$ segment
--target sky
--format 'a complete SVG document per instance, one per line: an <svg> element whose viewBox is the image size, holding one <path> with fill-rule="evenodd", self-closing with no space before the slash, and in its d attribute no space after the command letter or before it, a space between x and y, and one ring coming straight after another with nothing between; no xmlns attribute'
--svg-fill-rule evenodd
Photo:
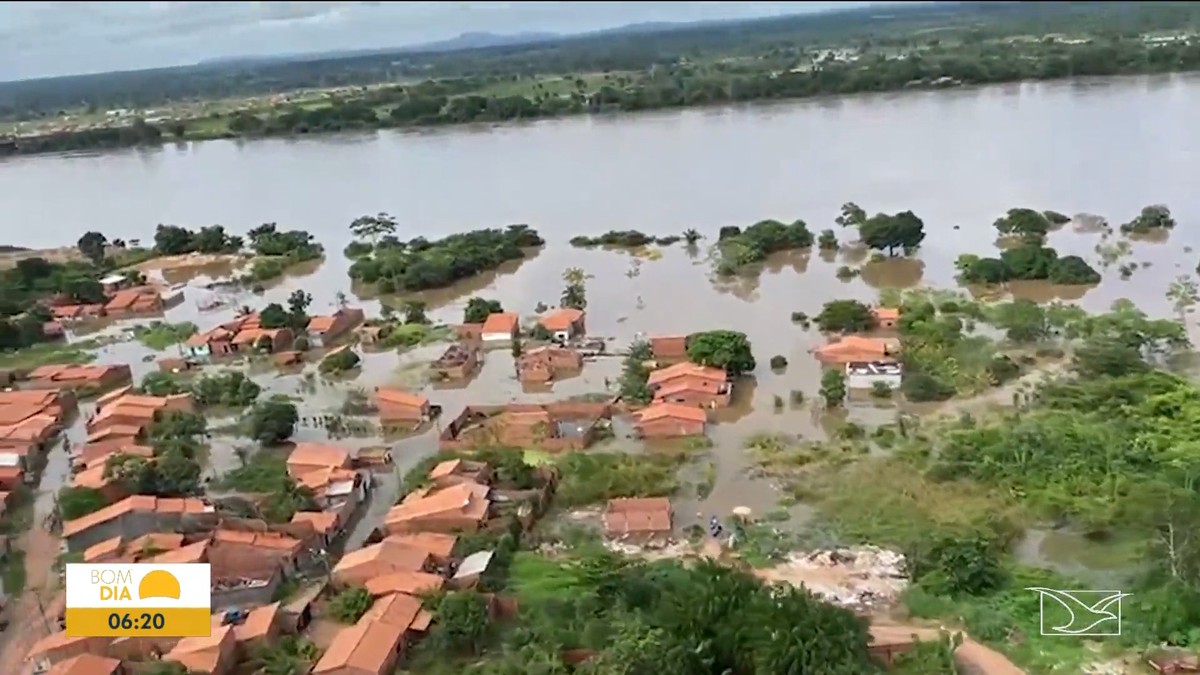
<svg viewBox="0 0 1200 675"><path fill-rule="evenodd" d="M646 2L0 2L0 81L64 75L184 65L212 58L396 47L448 39L465 32L517 33L522 32L576 33L649 21L690 21L757 17L899 3L881 2Z"/></svg>

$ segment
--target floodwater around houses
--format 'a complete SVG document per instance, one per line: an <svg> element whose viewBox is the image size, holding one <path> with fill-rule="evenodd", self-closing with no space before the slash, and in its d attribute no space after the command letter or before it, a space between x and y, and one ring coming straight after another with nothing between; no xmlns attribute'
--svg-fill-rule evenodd
<svg viewBox="0 0 1200 675"><path fill-rule="evenodd" d="M23 157L0 162L4 244L37 247L67 245L89 228L117 238L150 240L156 222L195 226L218 223L239 234L264 221L311 231L327 247L328 259L270 286L264 296L236 295L232 306L207 313L197 307L213 295L191 279L184 303L167 311L166 321L193 321L204 329L229 318L236 305L262 306L300 287L314 295L312 314L330 311L340 290L370 315L379 313L378 300L353 293L341 249L351 240L347 224L358 215L386 210L398 218L401 236L435 238L459 231L522 222L536 228L549 243L537 256L427 296L435 321L458 322L465 299L479 293L529 317L538 302L556 303L564 267L582 267L588 274L588 331L622 345L639 333L664 334L728 327L748 332L761 367L712 431L717 480L707 500L682 500L679 514L724 513L743 503L761 512L774 509L775 493L744 476L743 438L756 431L822 434L811 407L775 409L774 398L799 389L810 402L818 389L819 369L809 353L822 339L790 322L793 310L815 315L826 300L845 297L875 300L881 287L953 286L953 260L961 253L989 254L995 245L992 220L1014 206L1100 214L1116 225L1151 203L1168 203L1180 225L1166 242L1136 242L1123 262L1152 263L1122 281L1114 266L1101 270L1095 248L1102 237L1067 226L1050 237L1059 252L1083 255L1106 275L1098 288L1056 289L1034 283L1018 291L1037 300L1060 297L1099 311L1125 296L1155 315L1171 311L1164 294L1172 278L1195 269L1200 203L1192 176L1200 147L1200 129L1191 121L1200 102L1200 78L1173 76L1086 82L1016 85L938 93L909 93L762 106L591 118L416 133L389 132L299 140L225 141L88 155ZM665 236L693 227L713 239L721 225L748 225L763 218L805 219L814 232L829 227L843 202L856 201L869 212L911 209L924 219L928 235L917 259L864 264L861 277L841 282L834 273L841 264L862 265L861 254L775 256L760 274L715 283L703 251L668 246L660 259L639 259L618 251L574 249L566 243L573 236L627 228ZM440 354L443 344L403 353L368 354L361 376L350 382L268 373L257 378L269 392L295 396L303 418L335 412L353 387L422 386L422 365ZM484 370L466 388L425 390L450 420L464 405L546 400L598 392L620 372L619 358L589 363L582 376L555 384L552 393L523 393L506 349L489 353ZM156 367L140 344L126 341L102 347L98 362L130 363L138 378ZM397 474L436 448L436 429L396 444ZM236 440L217 436L211 459L217 472L236 462ZM358 535L392 502L398 480L389 476ZM852 406L851 420L881 422L892 418L893 408ZM765 364L774 353L788 357L788 371L773 374ZM297 440L323 440L326 430L309 425L298 431ZM384 438L340 439L351 448L378 445ZM48 496L63 478L50 469L42 490ZM1058 550L1034 541L1031 556Z"/></svg>

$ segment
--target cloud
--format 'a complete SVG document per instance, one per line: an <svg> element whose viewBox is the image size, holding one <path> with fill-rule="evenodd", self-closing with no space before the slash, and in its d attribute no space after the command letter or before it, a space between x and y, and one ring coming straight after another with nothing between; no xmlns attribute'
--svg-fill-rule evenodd
<svg viewBox="0 0 1200 675"><path fill-rule="evenodd" d="M870 4L816 2L420 2L26 2L0 4L0 80L189 64L209 58L398 46L447 39L464 32L513 33L527 31L580 32L646 21L687 21L773 15Z"/></svg>

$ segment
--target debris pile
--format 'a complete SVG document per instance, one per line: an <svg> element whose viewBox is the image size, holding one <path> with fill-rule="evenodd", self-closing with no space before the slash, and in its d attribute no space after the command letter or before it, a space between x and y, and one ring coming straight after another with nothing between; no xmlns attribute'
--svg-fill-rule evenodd
<svg viewBox="0 0 1200 675"><path fill-rule="evenodd" d="M759 576L769 581L804 587L827 602L856 611L866 611L891 605L909 584L904 569L906 560L901 553L872 546L859 546L790 553L784 563L757 572Z"/></svg>

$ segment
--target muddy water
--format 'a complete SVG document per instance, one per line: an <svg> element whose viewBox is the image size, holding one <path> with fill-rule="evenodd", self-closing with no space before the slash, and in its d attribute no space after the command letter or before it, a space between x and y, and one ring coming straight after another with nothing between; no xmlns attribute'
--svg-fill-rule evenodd
<svg viewBox="0 0 1200 675"><path fill-rule="evenodd" d="M881 287L953 286L953 260L962 253L992 254L996 245L992 221L1013 205L1096 214L1120 224L1148 203L1169 203L1180 225L1167 241L1135 241L1123 262L1154 263L1123 281L1111 266L1102 285L1091 289L1057 289L1035 284L1014 289L1021 295L1041 300L1059 297L1101 310L1122 296L1157 314L1171 309L1163 295L1172 277L1194 270L1200 205L1191 178L1200 130L1191 120L1200 101L1200 79L1168 77L1010 86L951 92L921 93L451 130L246 142L223 141L90 155L27 157L0 162L0 192L6 207L3 244L62 246L92 228L117 238L150 240L155 223L222 224L239 233L267 220L313 232L330 252L325 264L302 269L269 286L263 297L233 293L222 310L202 312L197 307L215 295L185 274L169 274L172 283L190 283L184 303L166 312L169 321L190 320L205 328L229 318L237 304L260 306L302 288L314 295L313 314L332 310L339 290L374 314L380 302L351 288L341 250L351 238L346 226L357 214L389 211L401 222L400 235L434 237L468 229L523 221L538 229L549 243L538 255L452 288L423 295L435 320L458 322L467 296L481 293L529 316L538 302L556 303L564 267L582 267L588 274L588 330L622 345L638 334L683 333L728 325L748 332L762 365L712 432L716 479L708 499L683 499L682 513L721 513L737 505L771 511L777 497L769 487L746 479L742 440L758 430L818 437L823 431L811 408L788 403L793 389L813 400L820 373L809 352L822 340L790 323L793 310L816 314L823 302L842 296L873 300ZM776 256L756 274L714 282L705 246L665 248L661 259L638 261L624 252L573 249L565 242L574 235L630 228L663 235L694 227L710 236L725 225L746 225L763 218L805 219L814 231L830 227L841 203L852 199L872 212L912 209L925 220L928 236L918 258L865 264L858 279L838 280L838 266L863 264L863 252ZM511 356L504 350L489 353L483 372L465 388L432 388L423 382L423 366L443 349L435 345L403 354L370 354L357 380L325 382L310 363L301 375L280 375L270 369L255 377L270 391L296 397L304 418L338 410L350 389L390 384L422 389L452 417L467 404L546 399L599 392L620 370L614 358L589 364L583 376L555 384L552 393L524 391L514 379ZM356 448L393 442L399 473L435 448L436 427L398 441L369 434L337 441ZM1051 245L1097 262L1101 235L1092 228L1067 226L1051 236ZM140 344L124 340L101 349L99 361L131 363L139 377L155 367ZM217 436L211 457L214 473L236 465L238 439ZM395 497L396 476L384 476L358 537ZM891 418L891 409L856 404L850 419L877 423ZM324 440L327 430L310 424L296 434L300 440ZM764 364L775 353L789 358L786 372L771 373Z"/></svg>

